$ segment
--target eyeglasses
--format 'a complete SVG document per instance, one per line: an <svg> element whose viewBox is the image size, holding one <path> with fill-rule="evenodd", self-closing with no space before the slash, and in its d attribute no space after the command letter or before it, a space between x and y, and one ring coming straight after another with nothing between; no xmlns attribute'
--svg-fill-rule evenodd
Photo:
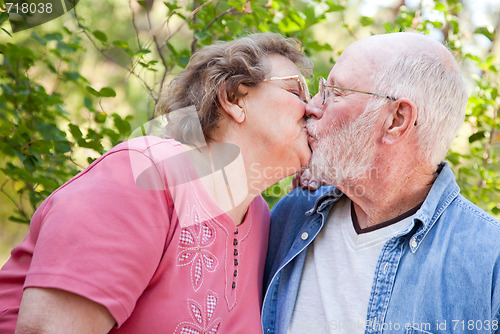
<svg viewBox="0 0 500 334"><path fill-rule="evenodd" d="M279 80L295 80L298 82L299 86L299 96L304 102L308 102L311 98L307 84L304 77L301 75L291 75L293 76L277 77L272 77L268 79L263 80L263 82L269 82Z"/></svg>
<svg viewBox="0 0 500 334"><path fill-rule="evenodd" d="M347 88L337 86L329 85L326 84L326 79L320 76L319 81L319 93L322 98L322 105L324 105L329 97L329 91L325 88L333 88L337 89L350 91L365 94L387 98L393 101L396 101L397 99L393 97L386 95L379 94L363 91Z"/></svg>

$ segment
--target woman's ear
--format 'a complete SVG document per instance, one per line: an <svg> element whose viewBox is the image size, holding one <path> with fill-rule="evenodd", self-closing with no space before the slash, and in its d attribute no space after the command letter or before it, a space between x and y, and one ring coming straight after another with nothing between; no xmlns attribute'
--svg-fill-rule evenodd
<svg viewBox="0 0 500 334"><path fill-rule="evenodd" d="M231 118L238 123L243 123L246 118L246 112L244 108L244 97L240 97L234 96L230 100L224 83L219 88L217 95L220 105L223 111ZM246 86L240 84L238 88L238 93L246 95L247 91Z"/></svg>
<svg viewBox="0 0 500 334"><path fill-rule="evenodd" d="M397 143L406 138L416 124L417 116L418 113L416 105L411 101L407 99L399 99L390 104L390 110L384 124L384 134L382 140L384 144L392 145Z"/></svg>

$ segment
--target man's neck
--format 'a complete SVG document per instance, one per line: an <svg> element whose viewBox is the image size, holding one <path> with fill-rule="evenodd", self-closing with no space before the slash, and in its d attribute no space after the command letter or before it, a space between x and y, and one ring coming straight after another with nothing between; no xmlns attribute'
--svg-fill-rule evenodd
<svg viewBox="0 0 500 334"><path fill-rule="evenodd" d="M359 226L362 229L379 224L392 219L410 210L423 202L428 194L436 177L435 171L429 168L425 171L420 171L409 169L402 169L386 168L385 170L381 170L378 175L363 179L352 185L343 186L339 186L340 190L346 194L353 202Z"/></svg>

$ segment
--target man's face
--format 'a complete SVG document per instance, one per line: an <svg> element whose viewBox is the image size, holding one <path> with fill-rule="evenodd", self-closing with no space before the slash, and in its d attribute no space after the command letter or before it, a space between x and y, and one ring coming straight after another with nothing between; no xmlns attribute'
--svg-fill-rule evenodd
<svg viewBox="0 0 500 334"><path fill-rule="evenodd" d="M332 88L327 88L329 92L327 99L323 105L322 97L318 94L310 101L306 108L306 114L309 118L307 124L309 135L309 143L313 152L310 164L313 175L337 186L355 183L362 177L369 177L374 164L376 149L375 135L377 131L379 114L372 106L378 101L377 97L370 103L371 96L364 94ZM339 59L328 76L327 84L366 91L370 91L370 83L371 71L364 56L356 49L347 48Z"/></svg>

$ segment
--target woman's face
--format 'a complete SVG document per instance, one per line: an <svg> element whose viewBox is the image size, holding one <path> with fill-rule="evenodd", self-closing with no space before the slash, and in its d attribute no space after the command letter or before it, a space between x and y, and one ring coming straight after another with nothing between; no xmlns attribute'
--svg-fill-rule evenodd
<svg viewBox="0 0 500 334"><path fill-rule="evenodd" d="M307 166L311 155L307 139L306 122L304 117L305 111L304 93L297 76L302 77L300 71L292 61L280 55L270 55L268 59L270 67L270 71L266 76L267 81L262 82L258 87L248 88L248 95L242 100L246 115L245 126L250 133L252 139L251 148L259 150L260 157L259 161L264 161L267 168L267 173L275 173L271 175L263 175L267 178L272 177L282 178L291 175L299 170L301 166Z"/></svg>

